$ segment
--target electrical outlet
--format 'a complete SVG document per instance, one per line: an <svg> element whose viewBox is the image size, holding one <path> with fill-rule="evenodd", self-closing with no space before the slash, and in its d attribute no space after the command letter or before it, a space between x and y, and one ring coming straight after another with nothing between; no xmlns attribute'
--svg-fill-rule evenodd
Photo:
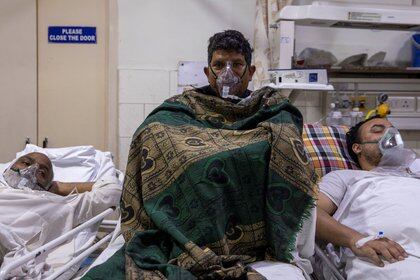
<svg viewBox="0 0 420 280"><path fill-rule="evenodd" d="M390 96L388 100L388 102L391 108L391 112L415 112L416 110L416 99L415 97L405 96Z"/></svg>

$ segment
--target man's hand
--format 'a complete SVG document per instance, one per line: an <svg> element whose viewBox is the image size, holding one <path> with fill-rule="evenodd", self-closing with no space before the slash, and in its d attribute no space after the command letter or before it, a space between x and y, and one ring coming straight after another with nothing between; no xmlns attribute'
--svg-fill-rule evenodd
<svg viewBox="0 0 420 280"><path fill-rule="evenodd" d="M66 196L70 194L75 188L79 194L85 192L91 191L93 186L94 182L65 182L53 181L50 190L50 192L63 196Z"/></svg>
<svg viewBox="0 0 420 280"><path fill-rule="evenodd" d="M369 261L383 268L384 264L381 258L382 257L386 260L391 263L404 260L408 256L404 249L397 243L385 237L385 238L378 239L369 241L359 248L357 248L355 244L358 240L352 240L350 248L356 256L367 259Z"/></svg>

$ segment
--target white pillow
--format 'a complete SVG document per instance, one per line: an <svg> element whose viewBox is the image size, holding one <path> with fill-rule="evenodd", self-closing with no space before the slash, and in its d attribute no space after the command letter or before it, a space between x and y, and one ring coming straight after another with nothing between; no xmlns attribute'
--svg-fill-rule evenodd
<svg viewBox="0 0 420 280"><path fill-rule="evenodd" d="M16 159L26 154L33 152L43 153L49 157L52 163L54 172L54 180L65 182L94 182L106 176L117 176L117 174L114 163L112 161L112 157L110 152L103 152L95 149L91 146L79 146L60 148L42 148L28 143L23 151L16 153ZM11 163L11 162L4 164L0 164L0 180L3 180L2 176L3 172Z"/></svg>

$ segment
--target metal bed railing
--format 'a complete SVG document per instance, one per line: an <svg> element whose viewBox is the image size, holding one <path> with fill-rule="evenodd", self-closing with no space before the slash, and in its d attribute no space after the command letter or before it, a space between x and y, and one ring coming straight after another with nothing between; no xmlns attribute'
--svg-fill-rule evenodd
<svg viewBox="0 0 420 280"><path fill-rule="evenodd" d="M346 280L346 279L341 273L333 262L324 251L317 245L319 244L315 244L315 256L319 257L319 258L324 265L328 267L328 268L337 280Z"/></svg>
<svg viewBox="0 0 420 280"><path fill-rule="evenodd" d="M113 209L110 208L97 215L89 220L57 238L23 256L18 258L0 270L0 280L5 280L9 272L27 262L30 260L38 258L44 254L50 252L50 251L68 240L78 233L85 229L90 227L104 219L109 214L113 213ZM44 279L54 279L59 276L66 271L72 266L83 260L93 252L102 246L106 242L110 240L114 232L111 232L69 262L65 265L54 271L52 275L51 275ZM102 222L101 226L103 225L106 227L111 227L116 225L118 221L106 220Z"/></svg>

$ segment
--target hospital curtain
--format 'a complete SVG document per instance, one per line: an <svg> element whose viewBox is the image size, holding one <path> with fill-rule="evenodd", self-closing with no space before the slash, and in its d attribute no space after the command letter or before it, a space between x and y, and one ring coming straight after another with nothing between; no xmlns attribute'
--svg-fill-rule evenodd
<svg viewBox="0 0 420 280"><path fill-rule="evenodd" d="M270 27L270 25L275 23L275 17L278 11L279 11L285 6L291 4L292 0L256 0L256 8L254 30L254 42L253 46L254 50L253 57L255 62L253 62L257 69L253 78L254 89L257 89L261 87L263 81L269 78L267 70L271 68L272 60L272 53L276 46L272 46L273 38L276 34L276 30Z"/></svg>

